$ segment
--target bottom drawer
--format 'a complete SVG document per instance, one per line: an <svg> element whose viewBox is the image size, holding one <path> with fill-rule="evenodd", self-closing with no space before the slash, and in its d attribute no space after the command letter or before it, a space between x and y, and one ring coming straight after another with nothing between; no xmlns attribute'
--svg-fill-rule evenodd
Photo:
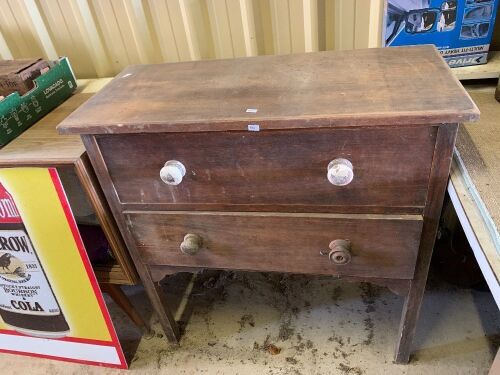
<svg viewBox="0 0 500 375"><path fill-rule="evenodd" d="M127 212L125 215L143 262L152 265L160 265L300 273L386 278L413 278L423 219L417 215L394 216L390 215L358 215L259 213L183 212Z"/></svg>

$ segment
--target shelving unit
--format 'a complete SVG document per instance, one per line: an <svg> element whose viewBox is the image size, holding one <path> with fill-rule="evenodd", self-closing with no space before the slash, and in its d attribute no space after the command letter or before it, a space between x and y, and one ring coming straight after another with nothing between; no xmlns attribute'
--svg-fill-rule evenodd
<svg viewBox="0 0 500 375"><path fill-rule="evenodd" d="M460 80L487 79L492 79L500 77L500 51L491 51L489 54L489 58L487 64L486 64L456 68L453 68L452 70L456 77Z"/></svg>

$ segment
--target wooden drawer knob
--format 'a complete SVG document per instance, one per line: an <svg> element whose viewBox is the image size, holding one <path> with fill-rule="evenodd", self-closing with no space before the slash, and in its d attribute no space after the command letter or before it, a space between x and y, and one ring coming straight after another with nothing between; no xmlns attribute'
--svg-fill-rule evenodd
<svg viewBox="0 0 500 375"><path fill-rule="evenodd" d="M343 265L348 264L351 260L351 255L350 251L351 245L349 240L338 239L331 242L329 246L330 250L329 254L328 254L330 261L336 265Z"/></svg>
<svg viewBox="0 0 500 375"><path fill-rule="evenodd" d="M182 180L186 173L186 169L184 165L180 162L175 160L167 161L160 171L160 177L163 182L169 185L179 185L182 181Z"/></svg>
<svg viewBox="0 0 500 375"><path fill-rule="evenodd" d="M343 158L338 158L331 161L328 166L327 171L327 177L329 182L334 185L339 186L343 186L348 185L352 181L354 176L353 171L353 167L352 163L348 160Z"/></svg>
<svg viewBox="0 0 500 375"><path fill-rule="evenodd" d="M196 234L189 233L184 236L184 239L180 246L180 249L182 253L189 255L193 255L195 254L201 249L202 245L202 237Z"/></svg>

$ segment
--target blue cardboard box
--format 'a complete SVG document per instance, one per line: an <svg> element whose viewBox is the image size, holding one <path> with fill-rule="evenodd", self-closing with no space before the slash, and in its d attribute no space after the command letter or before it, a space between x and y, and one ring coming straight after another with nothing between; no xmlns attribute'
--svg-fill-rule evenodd
<svg viewBox="0 0 500 375"><path fill-rule="evenodd" d="M395 46L425 44L434 44L450 67L455 67L482 64L486 63L490 43L492 37L499 0L387 0L384 25L383 46Z"/></svg>

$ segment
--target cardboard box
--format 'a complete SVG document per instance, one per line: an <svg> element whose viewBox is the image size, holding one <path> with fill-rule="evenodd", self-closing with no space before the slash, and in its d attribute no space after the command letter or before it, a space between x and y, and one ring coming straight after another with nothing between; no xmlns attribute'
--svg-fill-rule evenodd
<svg viewBox="0 0 500 375"><path fill-rule="evenodd" d="M499 0L386 0L386 6L383 36L383 46L395 46L425 44L434 44L438 49L450 67L456 67L481 64L486 63L489 47L492 37Z"/></svg>
<svg viewBox="0 0 500 375"><path fill-rule="evenodd" d="M12 93L17 91L21 95L23 95L34 87L34 79L41 75L41 70L49 67L49 62L41 59L21 59L17 60L4 60L0 61L0 96L7 96Z"/></svg>
<svg viewBox="0 0 500 375"><path fill-rule="evenodd" d="M0 101L0 147L2 147L16 137L65 100L74 92L77 86L75 77L67 58L64 57L59 60L50 64L51 66L47 72L34 80L34 88L22 96L17 92L11 94Z"/></svg>

